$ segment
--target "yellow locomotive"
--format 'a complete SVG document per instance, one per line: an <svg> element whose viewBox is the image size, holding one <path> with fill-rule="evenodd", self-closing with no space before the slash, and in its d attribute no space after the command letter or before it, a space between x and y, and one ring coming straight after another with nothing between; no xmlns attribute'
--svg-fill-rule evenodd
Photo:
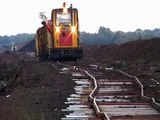
<svg viewBox="0 0 160 120"><path fill-rule="evenodd" d="M45 59L47 58L57 60L76 60L80 58L82 58L83 54L82 49L79 44L79 28L78 15L78 11L76 8L72 8L72 4L69 8L66 7L66 3L63 3L63 8L57 9L53 9L52 11L51 20L47 20L45 16L41 13L41 17L43 20L42 22L43 26L37 30L35 38L36 50L36 55L41 59Z"/></svg>

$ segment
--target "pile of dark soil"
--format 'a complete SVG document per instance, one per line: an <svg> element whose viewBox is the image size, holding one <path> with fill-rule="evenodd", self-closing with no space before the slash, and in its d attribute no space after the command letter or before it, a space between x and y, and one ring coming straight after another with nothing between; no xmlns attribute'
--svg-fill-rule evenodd
<svg viewBox="0 0 160 120"><path fill-rule="evenodd" d="M23 52L35 52L35 41L33 40L25 42L22 44L18 45L18 49L19 47L18 51Z"/></svg>
<svg viewBox="0 0 160 120"><path fill-rule="evenodd" d="M92 57L97 60L107 59L116 60L125 60L129 61L144 60L159 61L160 59L160 46L159 48L160 42L160 38L155 38L157 39L143 40L139 40L131 42L126 43L121 45L109 45L97 47L89 47L92 48L90 51L88 46L86 47L84 47L84 52L85 50L87 54L90 54L87 56L90 56L92 60ZM88 59L90 59L89 57Z"/></svg>

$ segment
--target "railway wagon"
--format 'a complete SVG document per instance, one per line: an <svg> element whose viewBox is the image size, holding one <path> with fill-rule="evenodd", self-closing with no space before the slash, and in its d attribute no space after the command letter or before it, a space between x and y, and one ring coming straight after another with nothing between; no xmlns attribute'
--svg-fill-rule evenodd
<svg viewBox="0 0 160 120"><path fill-rule="evenodd" d="M64 3L63 6L63 8L55 9L52 10L51 19L52 20L44 20L42 21L43 27L39 28L36 33L35 39L36 49L36 55L41 59L47 58L57 60L76 60L80 58L82 58L83 54L82 49L80 46L79 39L79 28L78 15L78 11L76 8L72 8L72 4L69 8L66 7L66 3Z"/></svg>

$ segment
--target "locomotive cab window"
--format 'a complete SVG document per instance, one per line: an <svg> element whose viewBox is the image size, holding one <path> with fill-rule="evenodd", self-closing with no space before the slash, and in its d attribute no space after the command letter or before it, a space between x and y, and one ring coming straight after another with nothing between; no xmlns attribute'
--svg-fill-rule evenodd
<svg viewBox="0 0 160 120"><path fill-rule="evenodd" d="M56 24L57 26L64 25L71 25L71 17L70 13L66 14L61 13L57 13L56 18Z"/></svg>

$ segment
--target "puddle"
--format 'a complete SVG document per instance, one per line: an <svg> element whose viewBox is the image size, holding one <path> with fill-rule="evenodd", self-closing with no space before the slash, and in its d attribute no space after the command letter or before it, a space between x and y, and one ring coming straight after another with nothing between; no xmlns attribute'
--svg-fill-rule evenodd
<svg viewBox="0 0 160 120"><path fill-rule="evenodd" d="M116 91L114 92L118 91L117 92L121 91L123 91L121 92L126 91L130 89L122 88L120 87L122 86L108 86L110 87L101 88L100 87L99 92L107 91L105 92Z"/></svg>
<svg viewBox="0 0 160 120"><path fill-rule="evenodd" d="M68 105L73 104L83 104L85 102L79 101L72 101L68 102L66 102L64 103Z"/></svg>
<svg viewBox="0 0 160 120"><path fill-rule="evenodd" d="M72 73L72 76L75 77L81 77L86 76L80 73Z"/></svg>
<svg viewBox="0 0 160 120"><path fill-rule="evenodd" d="M105 84L108 85L106 84L111 85L130 85L134 83L130 82L110 82L106 81L108 82L103 81L102 83L101 81L97 83L101 84Z"/></svg>
<svg viewBox="0 0 160 120"><path fill-rule="evenodd" d="M89 85L91 83L89 82L77 81L74 82L79 85L85 85L83 84L87 85L85 84Z"/></svg>
<svg viewBox="0 0 160 120"><path fill-rule="evenodd" d="M69 69L65 67L60 70L64 71L69 71Z"/></svg>
<svg viewBox="0 0 160 120"><path fill-rule="evenodd" d="M76 78L72 79L72 80L77 81L88 81L88 79L74 79Z"/></svg>
<svg viewBox="0 0 160 120"><path fill-rule="evenodd" d="M80 95L76 94L73 94L69 96L73 97L80 97Z"/></svg>
<svg viewBox="0 0 160 120"><path fill-rule="evenodd" d="M124 99L120 99L111 98L107 99L96 99L96 101L101 102L129 102L131 101Z"/></svg>
<svg viewBox="0 0 160 120"><path fill-rule="evenodd" d="M109 70L113 70L113 67L107 68L107 67L104 69Z"/></svg>

